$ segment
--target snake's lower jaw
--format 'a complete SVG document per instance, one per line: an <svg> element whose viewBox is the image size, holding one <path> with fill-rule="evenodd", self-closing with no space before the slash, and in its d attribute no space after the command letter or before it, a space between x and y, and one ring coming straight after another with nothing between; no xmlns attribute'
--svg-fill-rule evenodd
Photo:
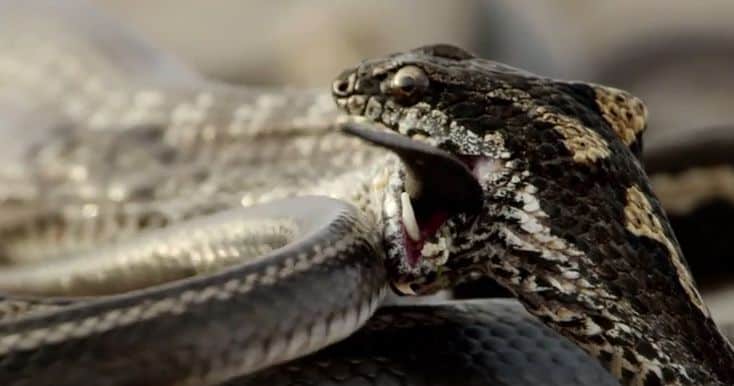
<svg viewBox="0 0 734 386"><path fill-rule="evenodd" d="M428 283L429 284L423 283L407 281L395 281L391 283L392 291L401 296L411 296L432 295L439 291L450 287L450 283L446 281L439 281Z"/></svg>
<svg viewBox="0 0 734 386"><path fill-rule="evenodd" d="M395 293L399 295L403 295L414 296L418 294L412 287L410 282L395 281L395 282L390 283Z"/></svg>

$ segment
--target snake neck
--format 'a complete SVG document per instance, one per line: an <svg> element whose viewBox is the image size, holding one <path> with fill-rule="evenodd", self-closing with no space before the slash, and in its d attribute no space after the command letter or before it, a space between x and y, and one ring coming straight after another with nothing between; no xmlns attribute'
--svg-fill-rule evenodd
<svg viewBox="0 0 734 386"><path fill-rule="evenodd" d="M513 200L497 200L502 204L488 204L486 211L495 214L489 222L475 225L490 234L492 250L482 249L480 253L490 257L484 269L491 277L514 293L531 313L594 356L624 385L734 385L734 351L709 314L687 270L676 241L656 200L645 183L629 189L621 208L624 227L593 223L580 211L560 216L566 232L559 231L558 222L550 221L549 213L555 210L549 202L558 202L558 192L544 192L528 173L507 172L516 182L515 186L501 185L508 191L499 195Z"/></svg>
<svg viewBox="0 0 734 386"><path fill-rule="evenodd" d="M589 310L586 304L572 300L560 305L556 299L569 296L567 292L549 292L542 295L517 295L521 301L531 313L539 317L542 321L574 342L595 358L624 385L636 386L651 385L731 385L734 379L731 370L734 366L729 343L717 331L713 321L697 328L696 337L692 340L709 339L705 348L679 338L670 338L668 331L675 327L665 326L666 333L660 333L661 318L665 318L665 314L654 317L637 315L622 321L619 316L629 317L629 310L619 312L619 308L630 304L609 302L601 308ZM677 324L671 320L670 325Z"/></svg>
<svg viewBox="0 0 734 386"><path fill-rule="evenodd" d="M530 313L577 344L601 362L624 385L734 385L734 349L715 324L696 287L664 213L649 186L640 165L632 157L618 157L614 169L627 170L624 183L605 184L607 176L586 176L587 186L564 181L555 170L538 170L533 164L516 160L486 159L493 177L485 182L486 198L483 211L489 215L477 219L466 233L474 235L458 245L453 255L464 256L465 265L454 264L459 270L446 273L453 277L450 281L480 274L488 275L515 294ZM505 145L508 152L529 147L506 138Z"/></svg>

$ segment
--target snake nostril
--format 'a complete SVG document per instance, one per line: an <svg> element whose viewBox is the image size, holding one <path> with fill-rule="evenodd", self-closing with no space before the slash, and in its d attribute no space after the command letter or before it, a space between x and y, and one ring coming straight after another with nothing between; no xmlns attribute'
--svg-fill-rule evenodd
<svg viewBox="0 0 734 386"><path fill-rule="evenodd" d="M332 86L332 90L335 95L340 96L346 96L349 94L350 90L350 81L347 79L338 79L336 80L335 80Z"/></svg>

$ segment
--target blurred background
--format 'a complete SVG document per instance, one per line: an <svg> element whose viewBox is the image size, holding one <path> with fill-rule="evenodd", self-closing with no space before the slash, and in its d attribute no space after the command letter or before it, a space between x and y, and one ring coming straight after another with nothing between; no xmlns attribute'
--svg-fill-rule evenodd
<svg viewBox="0 0 734 386"><path fill-rule="evenodd" d="M287 0L269 1L247 0L219 0L215 3L192 0L97 0L99 4L163 48L176 54L205 74L230 82L253 84L281 84L325 87L339 70L362 59L436 42L454 43L487 57L543 74L562 78L591 80L627 89L645 99L651 113L651 131L726 124L732 122L734 110L729 107L729 97L734 91L734 76L731 65L734 54L734 2L727 0L708 0L704 4L683 0L623 0L611 2L592 2L576 0L481 0L363 1Z"/></svg>

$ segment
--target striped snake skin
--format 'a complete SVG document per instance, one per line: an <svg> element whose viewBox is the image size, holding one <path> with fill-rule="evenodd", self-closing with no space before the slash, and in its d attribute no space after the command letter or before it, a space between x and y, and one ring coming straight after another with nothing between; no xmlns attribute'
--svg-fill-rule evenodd
<svg viewBox="0 0 734 386"><path fill-rule="evenodd" d="M5 136L0 161L0 383L4 385L263 385L337 384L414 385L734 385L734 351L713 320L693 280L660 202L674 215L690 214L703 202L730 198L726 188L680 194L681 181L697 177L654 157L677 148L673 143L648 158L659 201L640 161L646 112L640 100L623 91L589 83L552 80L474 56L453 46L433 45L361 63L336 77L331 92L242 88L207 81L90 8L67 3L6 1L0 7L0 135ZM427 294L479 277L490 277L520 300L437 301L424 305L379 307L388 289L404 295ZM718 167L718 181L732 174L726 165Z"/></svg>

